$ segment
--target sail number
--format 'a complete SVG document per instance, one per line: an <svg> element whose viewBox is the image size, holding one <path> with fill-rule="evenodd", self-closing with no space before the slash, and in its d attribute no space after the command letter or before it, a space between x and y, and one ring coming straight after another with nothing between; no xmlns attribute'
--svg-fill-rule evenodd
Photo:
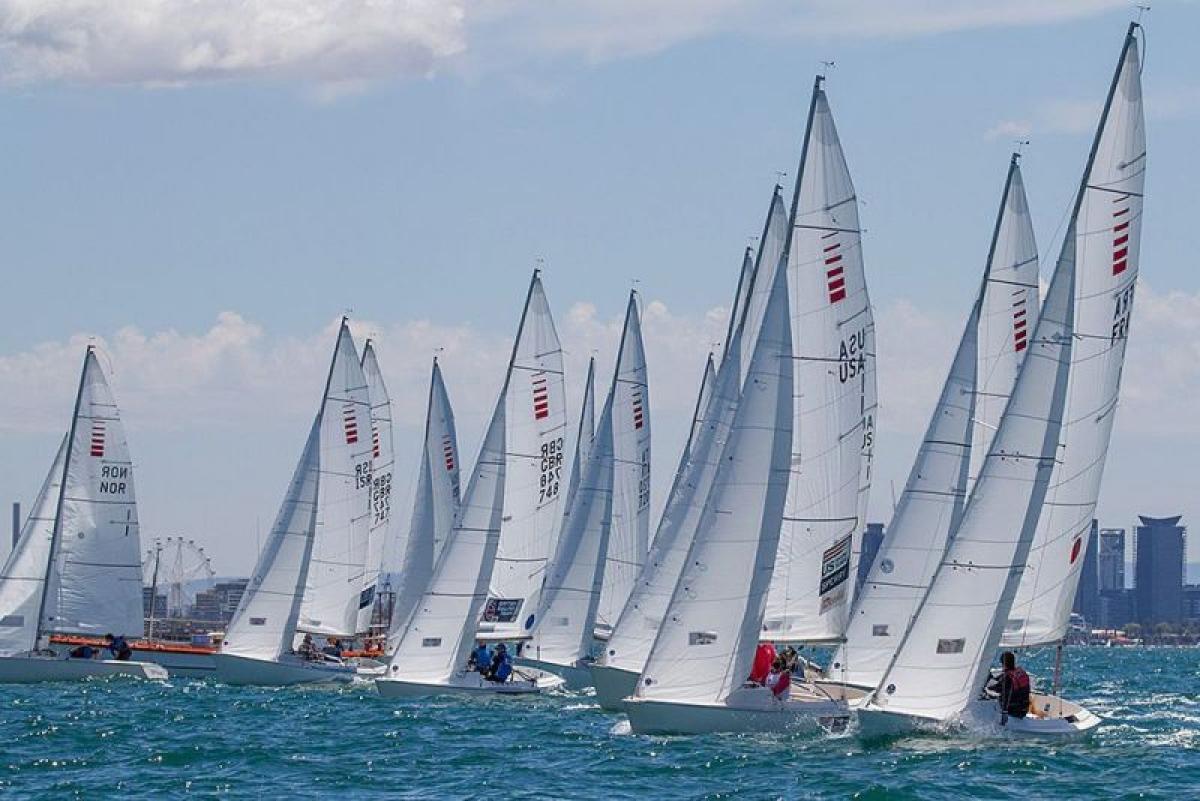
<svg viewBox="0 0 1200 801"><path fill-rule="evenodd" d="M838 374L840 383L846 383L852 379L862 376L866 371L866 332L864 327L841 341L838 359Z"/></svg>
<svg viewBox="0 0 1200 801"><path fill-rule="evenodd" d="M103 493L124 495L127 490L127 482L130 469L126 466L106 465L101 466L101 480L99 484L99 491Z"/></svg>
<svg viewBox="0 0 1200 801"><path fill-rule="evenodd" d="M390 513L390 504L392 488L392 475L389 471L372 477L371 501L374 524L381 524L387 521Z"/></svg>
<svg viewBox="0 0 1200 801"><path fill-rule="evenodd" d="M561 471L563 460L563 437L558 437L542 444L540 458L539 504L545 503L557 497L559 492Z"/></svg>
<svg viewBox="0 0 1200 801"><path fill-rule="evenodd" d="M1110 344L1127 338L1134 291L1134 286L1131 282L1129 286L1114 295L1115 306Z"/></svg>
<svg viewBox="0 0 1200 801"><path fill-rule="evenodd" d="M355 489L363 489L371 486L371 462L369 460L355 465Z"/></svg>
<svg viewBox="0 0 1200 801"><path fill-rule="evenodd" d="M649 448L642 449L640 460L640 469L638 489L638 510L640 511L648 506L650 495L650 452Z"/></svg>

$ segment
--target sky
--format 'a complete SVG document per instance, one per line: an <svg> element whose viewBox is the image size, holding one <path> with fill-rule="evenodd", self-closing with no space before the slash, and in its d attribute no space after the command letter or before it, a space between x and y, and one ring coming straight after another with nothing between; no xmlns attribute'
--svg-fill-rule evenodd
<svg viewBox="0 0 1200 801"><path fill-rule="evenodd" d="M134 457L143 540L181 534L202 543L220 574L248 573L278 506L317 405L339 318L348 313L357 338L374 337L395 405L400 520L408 517L431 358L439 354L458 422L462 458L471 462L500 383L530 272L540 265L566 353L569 408L577 409L588 356L608 381L628 291L641 293L650 374L655 506L660 509L682 446L704 357L723 336L743 248L758 234L775 181L792 182L814 73L821 69L861 202L867 275L877 320L880 410L870 519L886 521L911 462L982 269L1010 151L1018 140L1044 268L1053 261L1133 4L1108 0L798 0L588 0L551 4L521 0L218 0L182 5L159 0L5 0L0 18L0 501L32 501L69 419L84 346L97 343L123 412ZM1148 174L1140 279L1119 411L1098 514L1103 526L1129 526L1137 513L1200 519L1195 477L1200 443L1200 285L1191 233L1200 214L1200 164L1194 154L1200 122L1200 2L1173 0L1145 13Z"/></svg>

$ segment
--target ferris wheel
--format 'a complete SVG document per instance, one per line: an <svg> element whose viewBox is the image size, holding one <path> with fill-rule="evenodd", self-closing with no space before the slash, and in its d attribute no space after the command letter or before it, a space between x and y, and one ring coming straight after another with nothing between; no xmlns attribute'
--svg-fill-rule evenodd
<svg viewBox="0 0 1200 801"><path fill-rule="evenodd" d="M194 600L195 583L214 578L215 574L211 561L200 545L193 540L180 537L155 538L153 545L145 554L142 565L145 585L155 589L155 594L166 594L166 617L185 617Z"/></svg>

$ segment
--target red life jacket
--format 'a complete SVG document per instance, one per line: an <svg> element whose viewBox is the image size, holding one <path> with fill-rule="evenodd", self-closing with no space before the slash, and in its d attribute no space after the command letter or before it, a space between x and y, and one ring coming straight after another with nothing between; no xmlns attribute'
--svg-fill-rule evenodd
<svg viewBox="0 0 1200 801"><path fill-rule="evenodd" d="M764 683L770 671L776 656L775 647L770 643L759 643L749 676L749 681L760 685Z"/></svg>

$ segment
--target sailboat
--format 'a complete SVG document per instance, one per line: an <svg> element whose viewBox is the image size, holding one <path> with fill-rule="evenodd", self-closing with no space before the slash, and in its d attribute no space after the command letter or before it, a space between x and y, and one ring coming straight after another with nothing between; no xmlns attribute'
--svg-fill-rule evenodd
<svg viewBox="0 0 1200 801"><path fill-rule="evenodd" d="M424 442L410 526L403 542L401 567L398 575L387 648L388 654L393 652L432 577L435 562L453 527L459 511L460 495L460 472L454 416L437 357L433 361L427 408Z"/></svg>
<svg viewBox="0 0 1200 801"><path fill-rule="evenodd" d="M1021 648L1062 643L1066 633L1099 494L1117 406L1139 264L1146 157L1146 145L1137 23L1130 23L1102 111L1075 202L1071 229L1077 264L1075 319L1076 339L1068 383L1066 412L1058 456L1042 515L1001 642L1004 647ZM1055 672L1055 692L1060 681L1059 660Z"/></svg>
<svg viewBox="0 0 1200 801"><path fill-rule="evenodd" d="M777 269L745 383L696 534L634 695L624 701L632 730L638 733L700 733L718 731L781 731L816 721L816 701L801 704L786 696L777 698L768 687L743 685L759 641L769 583L774 567L788 484L792 442L793 357L788 309L788 275ZM843 712L834 701L824 703L829 714Z"/></svg>
<svg viewBox="0 0 1200 801"><path fill-rule="evenodd" d="M749 250L744 254L719 370L714 371L712 356L708 357L697 398L692 426L648 557L598 661L590 667L600 706L611 711L621 711L625 698L633 694L679 578L716 473L717 465L731 426L745 374L743 367L743 343L749 325L756 339L769 293L757 285L756 276L766 260L779 261L786 235L787 216L778 185L773 191L757 255L751 260ZM773 270L763 270L763 274L775 274Z"/></svg>
<svg viewBox="0 0 1200 801"><path fill-rule="evenodd" d="M303 634L353 638L357 626L360 594L364 579L370 514L371 467L370 408L366 380L345 317L340 326L321 403L279 513L238 608L230 622L220 652L213 656L218 680L233 684L287 685L302 683L353 680L356 666L333 656L301 652L296 640Z"/></svg>
<svg viewBox="0 0 1200 801"><path fill-rule="evenodd" d="M637 291L630 291L618 350L616 371L610 393L613 472L611 533L604 554L604 568L598 608L595 615L596 637L606 641L628 599L648 553L651 479L651 421L648 376Z"/></svg>
<svg viewBox="0 0 1200 801"><path fill-rule="evenodd" d="M394 464L391 401L378 360L374 343L369 338L365 343L361 359L361 365L366 381L370 405L371 437L370 490L370 515L363 581L358 601L357 632L364 633L368 651L378 651L386 628L381 609L377 611L384 549L390 532Z"/></svg>
<svg viewBox="0 0 1200 801"><path fill-rule="evenodd" d="M981 283L942 390L887 533L854 606L845 639L831 659L827 672L829 680L868 692L877 688L944 554L951 533L958 526L968 493L971 464L982 464L1003 409L996 411L997 401L1006 401L1028 346L1029 322L1037 318L1037 253L1017 154L1012 154Z"/></svg>
<svg viewBox="0 0 1200 801"><path fill-rule="evenodd" d="M870 476L869 468L874 447L875 343L874 323L865 279L856 195L823 85L824 76L816 76L793 197L785 256L790 288L792 338L795 348L794 451L782 532L761 637L776 642L830 643L840 641L848 622Z"/></svg>
<svg viewBox="0 0 1200 801"><path fill-rule="evenodd" d="M119 411L93 348L87 347L71 424L0 578L0 682L38 682L121 675L150 679L167 679L167 670L151 662L57 657L47 646L51 634L97 635L142 633L143 623L140 547L132 463Z"/></svg>
<svg viewBox="0 0 1200 801"><path fill-rule="evenodd" d="M950 724L991 726L1003 722L996 701L979 698L982 683L999 641L1027 558L1051 476L1062 425L1073 341L1076 258L1073 218L1025 358L970 497L949 543L876 689L856 708L860 729L866 735L890 734ZM1008 720L1009 730L1073 731L1094 726L1098 720L1081 708L1061 702L1058 708L1069 713Z"/></svg>
<svg viewBox="0 0 1200 801"><path fill-rule="evenodd" d="M507 471L506 422L509 386L514 372L510 369L486 432L476 464L463 499L459 516L439 556L429 583L404 628L384 677L376 679L376 688L383 697L407 697L446 694L534 694L562 684L562 678L518 667L511 681L500 683L486 680L480 672L467 668L469 653L477 633L499 547Z"/></svg>
<svg viewBox="0 0 1200 801"><path fill-rule="evenodd" d="M568 486L562 477L566 423L562 350L538 270L532 276L508 368L509 381L505 393L507 429L504 436L506 473L501 533L491 577L489 595L482 612L479 638L494 641L516 641L527 639L535 623L539 593L560 521L560 501Z"/></svg>

